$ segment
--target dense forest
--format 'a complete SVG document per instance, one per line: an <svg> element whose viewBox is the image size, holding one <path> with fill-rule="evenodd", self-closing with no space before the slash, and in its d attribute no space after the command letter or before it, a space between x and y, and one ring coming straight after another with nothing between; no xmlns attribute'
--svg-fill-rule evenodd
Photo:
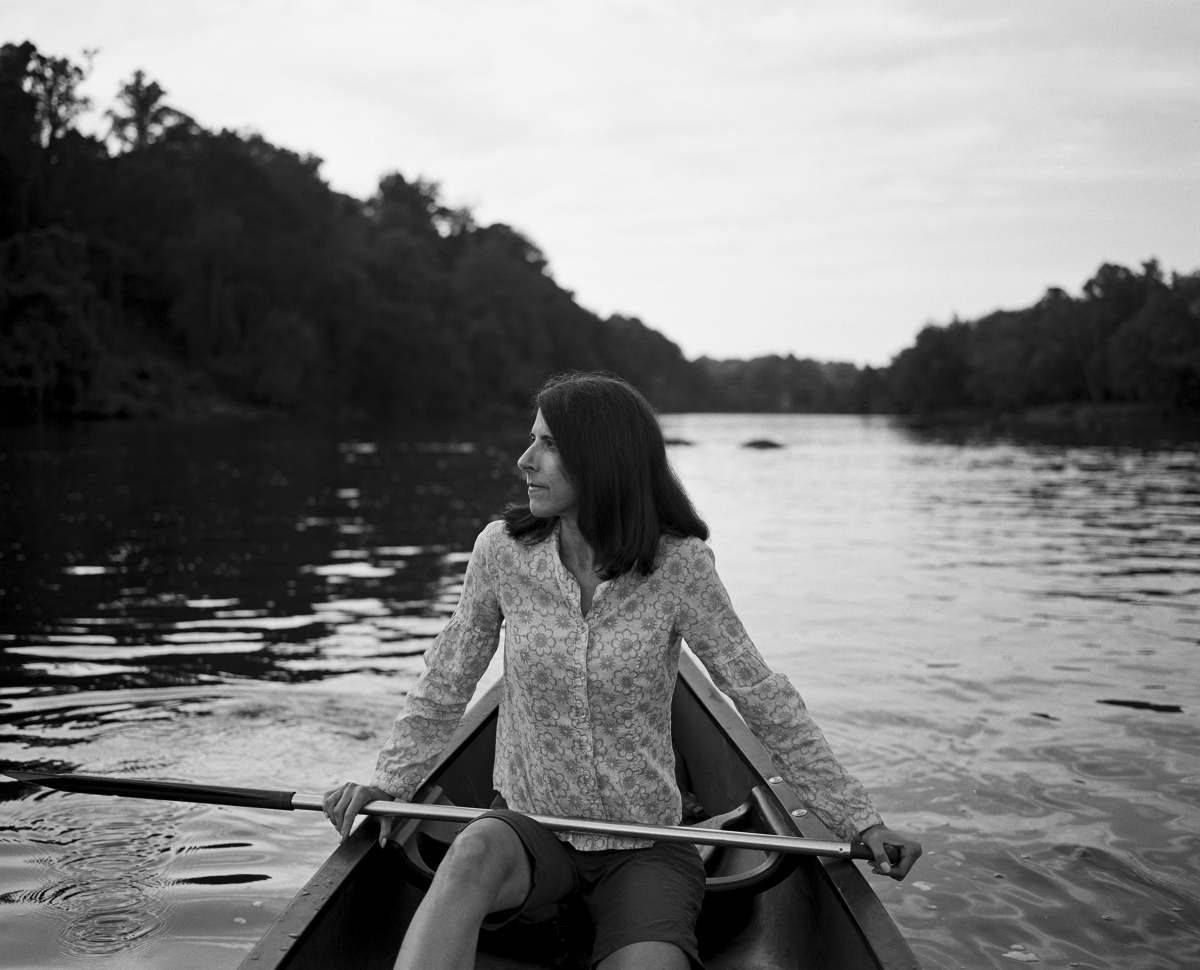
<svg viewBox="0 0 1200 970"><path fill-rule="evenodd" d="M701 357L697 362L714 380L717 399L722 410L746 412L849 413L887 413L898 410L886 384L886 371L842 362L821 362L810 359L772 355L748 360L714 360Z"/></svg>
<svg viewBox="0 0 1200 970"><path fill-rule="evenodd" d="M1010 412L1062 402L1091 405L1113 402L1145 403L1176 410L1200 410L1200 273L1165 277L1156 262L1150 260L1138 271L1111 264L1102 265L1077 299L1054 287L1034 306L1016 311L998 311L974 321L955 321L945 326L928 326L892 362L885 373L888 392L898 411L924 413L971 408Z"/></svg>
<svg viewBox="0 0 1200 970"><path fill-rule="evenodd" d="M204 413L243 406L317 414L418 415L526 408L532 389L550 373L569 368L607 368L642 386L662 409L703 408L712 397L711 381L667 339L631 317L600 318L579 306L550 276L545 257L529 239L506 225L478 226L468 212L444 207L435 184L389 173L365 202L335 192L320 178L320 160L281 149L252 134L208 131L165 103L163 90L137 73L120 91L107 140L84 134L75 123L88 106L78 93L85 71L65 59L46 57L28 43L0 48L0 405L10 414L138 415Z"/></svg>
<svg viewBox="0 0 1200 970"><path fill-rule="evenodd" d="M748 361L687 361L676 344L632 317L597 317L554 281L544 254L526 237L506 224L479 225L468 210L447 207L433 181L385 174L372 198L361 200L333 191L320 175L320 159L282 149L251 133L207 130L165 101L166 91L138 71L119 91L103 137L82 132L77 124L90 105L79 93L86 69L66 59L47 56L28 43L0 47L0 413L7 419L279 413L392 417L492 413L524 409L535 386L549 374L569 368L607 369L636 383L663 410L935 412L947 409L1011 410L1058 402L1146 401L1176 408L1200 408L1200 275L1165 277L1153 261L1136 271L1105 264L1077 298L1053 288L1033 307L927 328L884 369L771 356Z"/></svg>

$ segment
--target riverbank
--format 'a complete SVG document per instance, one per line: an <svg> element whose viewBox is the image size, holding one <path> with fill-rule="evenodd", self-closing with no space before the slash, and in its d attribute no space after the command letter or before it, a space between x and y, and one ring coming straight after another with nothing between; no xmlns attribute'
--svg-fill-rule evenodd
<svg viewBox="0 0 1200 970"><path fill-rule="evenodd" d="M1200 410L1181 410L1160 405L1113 402L1100 404L1058 404L1000 413L978 409L956 409L915 416L900 416L896 419L913 431L944 437L970 438L1004 437L1033 442L1062 445L1076 443L1081 445L1147 447L1200 442Z"/></svg>

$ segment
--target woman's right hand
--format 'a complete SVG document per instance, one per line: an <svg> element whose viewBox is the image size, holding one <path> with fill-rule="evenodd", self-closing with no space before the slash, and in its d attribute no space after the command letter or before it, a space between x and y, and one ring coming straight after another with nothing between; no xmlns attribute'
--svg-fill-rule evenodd
<svg viewBox="0 0 1200 970"><path fill-rule="evenodd" d="M375 787L348 782L340 787L327 792L323 800L324 812L338 831L343 842L348 837L353 826L355 817L368 802L379 800L395 800L393 795ZM379 845L383 846L390 835L394 819L383 815L380 819Z"/></svg>

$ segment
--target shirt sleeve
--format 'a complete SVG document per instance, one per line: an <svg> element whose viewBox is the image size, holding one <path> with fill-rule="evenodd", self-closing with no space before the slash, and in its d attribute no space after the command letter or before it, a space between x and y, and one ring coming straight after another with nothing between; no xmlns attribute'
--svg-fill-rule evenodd
<svg viewBox="0 0 1200 970"><path fill-rule="evenodd" d="M395 720L390 737L381 750L371 784L401 799L408 799L435 764L455 730L498 645L502 616L490 567L490 548L502 523L495 523L483 531L477 540L465 574L463 592L454 615L424 655L426 669L408 695L406 706Z"/></svg>
<svg viewBox="0 0 1200 970"><path fill-rule="evenodd" d="M765 745L783 775L825 825L847 842L882 820L860 782L840 765L795 688L785 676L771 671L748 636L715 569L715 557L708 546L696 541L679 551L686 558L689 576L676 623L680 633L708 670L718 688L730 698L757 738Z"/></svg>

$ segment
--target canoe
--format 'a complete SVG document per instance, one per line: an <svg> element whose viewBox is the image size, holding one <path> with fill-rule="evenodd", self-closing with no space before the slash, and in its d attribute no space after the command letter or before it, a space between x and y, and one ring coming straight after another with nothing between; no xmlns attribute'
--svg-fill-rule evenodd
<svg viewBox="0 0 1200 970"><path fill-rule="evenodd" d="M701 957L707 970L920 970L914 954L858 868L849 860L769 853L751 848L702 848L708 879L698 930ZM385 849L377 846L378 820L367 817L316 873L240 965L245 970L391 970L408 925L456 828L445 822L406 821ZM672 710L678 781L685 794L685 824L821 839L833 838L780 777L765 750L688 651L683 651ZM499 684L474 703L439 761L412 800L484 807L491 803ZM495 932L481 932L476 968L487 970L576 970L590 947L590 926L568 907L557 918L541 923L512 924Z"/></svg>

